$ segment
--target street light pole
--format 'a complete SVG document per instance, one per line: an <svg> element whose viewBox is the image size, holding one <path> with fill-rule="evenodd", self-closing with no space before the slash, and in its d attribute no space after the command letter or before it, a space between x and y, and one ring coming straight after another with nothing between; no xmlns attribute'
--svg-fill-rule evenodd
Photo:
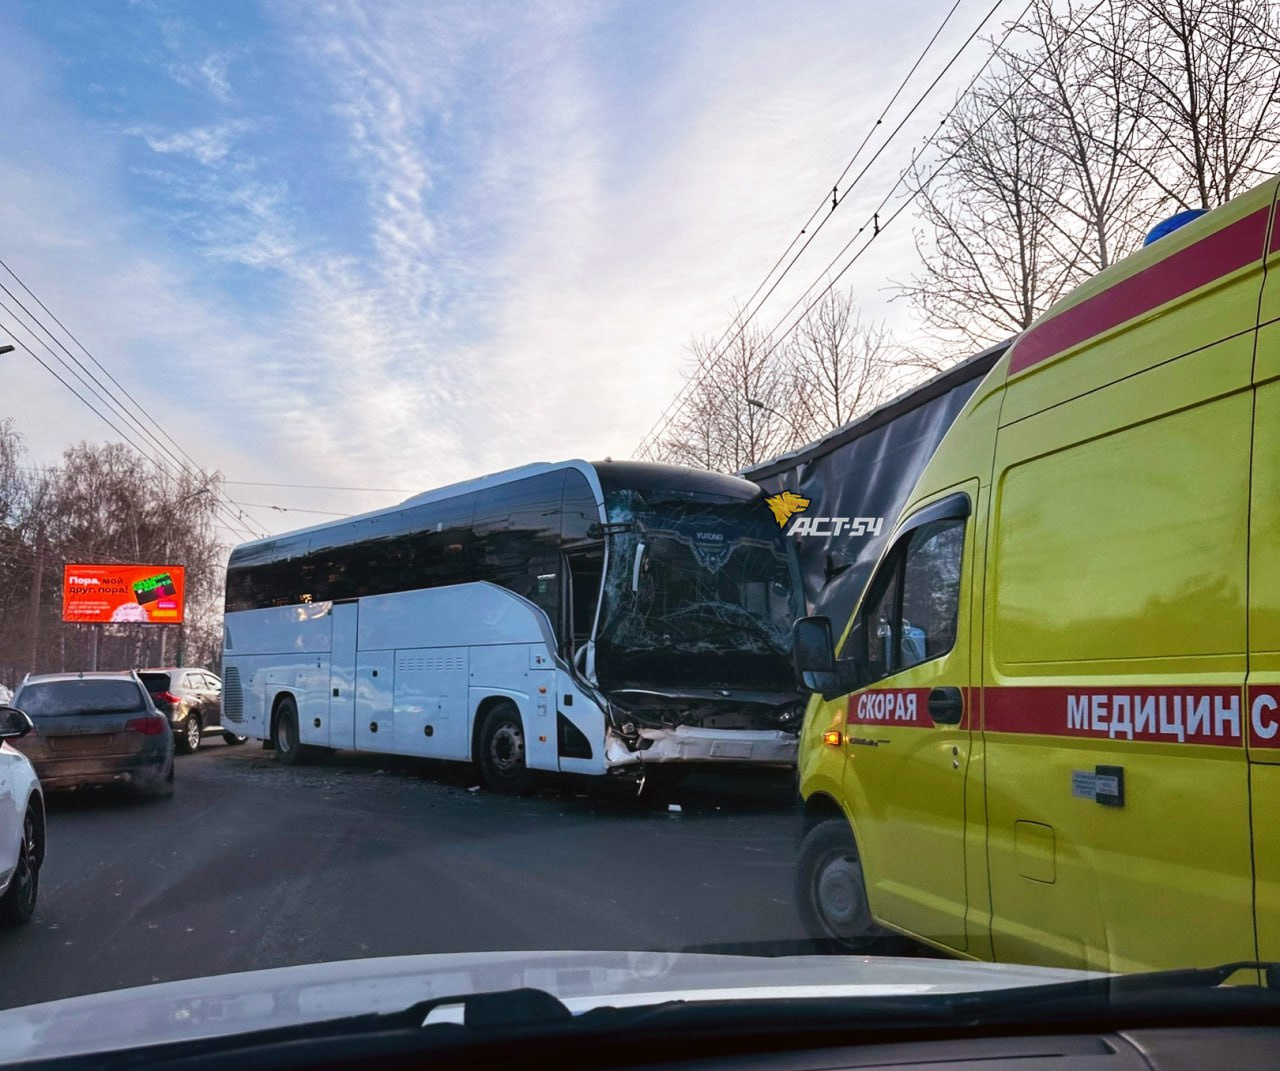
<svg viewBox="0 0 1280 1071"><path fill-rule="evenodd" d="M804 439L805 435L799 428L792 419L758 399L746 396L745 401L750 406L772 414L786 422L800 440Z"/></svg>

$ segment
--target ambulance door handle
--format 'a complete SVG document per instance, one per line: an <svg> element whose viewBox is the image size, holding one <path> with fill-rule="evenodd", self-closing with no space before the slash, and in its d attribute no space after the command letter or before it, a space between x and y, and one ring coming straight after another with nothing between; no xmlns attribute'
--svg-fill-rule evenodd
<svg viewBox="0 0 1280 1071"><path fill-rule="evenodd" d="M963 715L963 698L960 688L947 686L932 689L928 697L927 708L932 719L936 723L953 725L959 723Z"/></svg>

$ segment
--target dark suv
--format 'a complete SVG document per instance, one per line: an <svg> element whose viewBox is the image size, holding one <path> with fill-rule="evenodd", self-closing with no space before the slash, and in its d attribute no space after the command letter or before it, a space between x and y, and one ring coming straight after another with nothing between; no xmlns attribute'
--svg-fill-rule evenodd
<svg viewBox="0 0 1280 1071"><path fill-rule="evenodd" d="M219 730L227 744L242 744L247 738L223 727L221 702L222 684L219 678L206 670L188 667L139 669L138 675L159 711L167 717L174 732L177 750L181 753L191 753L199 748L203 734Z"/></svg>

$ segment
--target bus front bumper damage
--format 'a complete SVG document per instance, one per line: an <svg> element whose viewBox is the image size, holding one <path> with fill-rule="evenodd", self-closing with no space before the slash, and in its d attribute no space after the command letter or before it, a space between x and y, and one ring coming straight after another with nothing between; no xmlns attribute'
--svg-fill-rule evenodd
<svg viewBox="0 0 1280 1071"><path fill-rule="evenodd" d="M683 762L768 764L795 766L799 739L796 733L777 730L712 729L681 725L668 728L641 727L637 731L638 739L634 748L626 739L611 728L606 731L605 763L607 768Z"/></svg>

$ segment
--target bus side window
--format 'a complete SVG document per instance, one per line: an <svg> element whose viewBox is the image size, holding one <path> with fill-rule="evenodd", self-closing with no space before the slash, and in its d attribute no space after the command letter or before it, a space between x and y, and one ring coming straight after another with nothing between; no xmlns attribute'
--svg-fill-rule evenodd
<svg viewBox="0 0 1280 1071"><path fill-rule="evenodd" d="M528 599L546 611L554 627L558 624L560 591L561 497L564 474L562 470L526 478L507 485L482 491L477 494L474 522L475 541L474 546L475 579L495 583Z"/></svg>
<svg viewBox="0 0 1280 1071"><path fill-rule="evenodd" d="M458 497L420 507L414 538L415 548L413 559L414 577L411 585L426 588L465 583L474 579L470 553L475 495L463 495Z"/></svg>

